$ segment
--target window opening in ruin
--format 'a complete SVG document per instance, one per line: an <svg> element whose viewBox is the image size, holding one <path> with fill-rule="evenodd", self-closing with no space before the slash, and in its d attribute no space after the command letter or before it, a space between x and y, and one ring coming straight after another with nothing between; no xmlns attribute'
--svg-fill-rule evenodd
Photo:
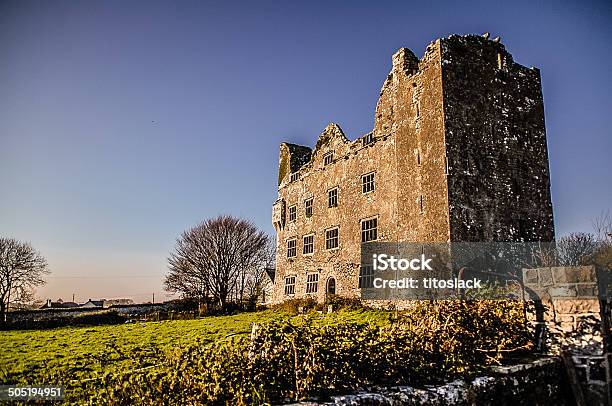
<svg viewBox="0 0 612 406"><path fill-rule="evenodd" d="M362 193L367 193L371 192L375 190L375 173L373 172L368 174L362 175Z"/></svg>
<svg viewBox="0 0 612 406"><path fill-rule="evenodd" d="M289 214L289 222L295 222L297 217L297 206L295 205L293 205L288 208Z"/></svg>
<svg viewBox="0 0 612 406"><path fill-rule="evenodd" d="M296 276L287 276L286 278L285 276L285 281L284 294L287 295L294 295L295 293Z"/></svg>
<svg viewBox="0 0 612 406"><path fill-rule="evenodd" d="M304 204L305 208L305 213L306 217L311 217L313 214L313 198L311 198L304 201L306 202Z"/></svg>
<svg viewBox="0 0 612 406"><path fill-rule="evenodd" d="M297 239L293 238L294 239L289 239L287 242L287 258L292 258L296 257L297 253Z"/></svg>
<svg viewBox="0 0 612 406"><path fill-rule="evenodd" d="M339 206L338 205L338 188L335 188L328 191L328 207L330 208Z"/></svg>
<svg viewBox="0 0 612 406"><path fill-rule="evenodd" d="M338 248L339 244L339 229L336 227L325 231L325 246L327 250L335 249Z"/></svg>
<svg viewBox="0 0 612 406"><path fill-rule="evenodd" d="M319 274L317 273L307 274L306 294L316 293L318 289Z"/></svg>
<svg viewBox="0 0 612 406"><path fill-rule="evenodd" d="M361 242L363 243L377 240L377 218L370 218L372 219L362 220L361 223Z"/></svg>
<svg viewBox="0 0 612 406"><path fill-rule="evenodd" d="M359 282L359 288L363 289L366 288L373 288L374 273L372 265L361 265L360 269Z"/></svg>
<svg viewBox="0 0 612 406"><path fill-rule="evenodd" d="M314 235L308 235L303 237L303 254L306 255L313 254L314 250Z"/></svg>
<svg viewBox="0 0 612 406"><path fill-rule="evenodd" d="M326 165L326 166L332 163L333 163L333 152L331 152L324 155L324 165Z"/></svg>

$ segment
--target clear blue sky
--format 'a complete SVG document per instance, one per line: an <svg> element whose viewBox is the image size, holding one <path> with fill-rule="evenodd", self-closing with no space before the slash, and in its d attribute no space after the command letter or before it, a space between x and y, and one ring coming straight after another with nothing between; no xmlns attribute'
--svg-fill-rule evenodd
<svg viewBox="0 0 612 406"><path fill-rule="evenodd" d="M455 33L483 33L498 34L519 63L542 70L557 235L590 230L592 219L611 206L612 140L609 123L612 112L612 2L524 1L443 2L333 1L274 2L134 1L0 1L0 234L29 241L47 257L54 275L38 295L78 299L130 296L143 301L154 291L161 297L161 279L166 270L166 257L179 233L202 219L224 213L247 217L271 233L271 205L276 197L278 146L283 140L312 146L327 122L338 122L351 140L371 129L378 92L389 70L391 54L404 45L420 56L431 39Z"/></svg>

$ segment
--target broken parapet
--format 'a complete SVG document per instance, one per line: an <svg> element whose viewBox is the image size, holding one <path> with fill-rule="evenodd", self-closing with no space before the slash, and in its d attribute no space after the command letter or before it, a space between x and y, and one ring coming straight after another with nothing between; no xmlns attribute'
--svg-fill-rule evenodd
<svg viewBox="0 0 612 406"><path fill-rule="evenodd" d="M312 152L309 147L286 143L282 143L280 149L278 185L280 185L288 174L296 172L300 168L306 163L310 161Z"/></svg>
<svg viewBox="0 0 612 406"><path fill-rule="evenodd" d="M406 48L400 48L392 57L392 72L407 74L409 75L414 73L418 70L419 60L412 51Z"/></svg>

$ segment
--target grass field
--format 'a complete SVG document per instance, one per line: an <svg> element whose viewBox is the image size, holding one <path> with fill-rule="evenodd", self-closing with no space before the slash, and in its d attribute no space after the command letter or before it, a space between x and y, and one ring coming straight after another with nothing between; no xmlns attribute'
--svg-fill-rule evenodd
<svg viewBox="0 0 612 406"><path fill-rule="evenodd" d="M224 339L230 335L249 334L253 323L260 323L283 317L291 317L294 322L299 322L302 316L291 316L284 313L267 310L228 316L205 317L200 319L150 322L90 327L70 327L47 330L0 331L0 381L4 382L36 384L74 381L74 385L79 386L77 382L87 379L95 379L106 373L113 374L157 364L166 352L198 342L205 344ZM321 324L332 324L343 321L365 322L370 321L380 323L387 319L386 311L362 310L342 310L326 315L314 315Z"/></svg>

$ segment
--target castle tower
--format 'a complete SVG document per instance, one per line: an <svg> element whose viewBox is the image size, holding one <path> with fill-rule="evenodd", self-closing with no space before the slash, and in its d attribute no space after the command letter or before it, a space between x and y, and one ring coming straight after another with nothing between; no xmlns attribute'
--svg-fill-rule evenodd
<svg viewBox="0 0 612 406"><path fill-rule="evenodd" d="M483 241L553 241L554 232L543 103L539 70L517 64L499 41L469 35L444 38L431 42L420 61L409 49L401 49L392 57L392 69L384 83L377 106L373 131L351 142L336 124L330 124L320 136L314 149L282 143L279 168L279 198L273 208L273 221L277 234L277 268L273 301L310 296L322 301L327 293L359 296L360 245L363 240L417 242Z"/></svg>

